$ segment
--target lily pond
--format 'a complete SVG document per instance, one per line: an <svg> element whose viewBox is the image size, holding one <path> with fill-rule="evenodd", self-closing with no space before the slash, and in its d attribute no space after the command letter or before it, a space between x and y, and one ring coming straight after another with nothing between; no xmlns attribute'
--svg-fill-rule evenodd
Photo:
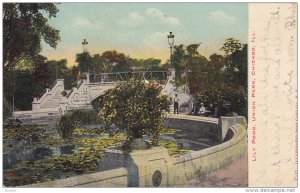
<svg viewBox="0 0 300 193"><path fill-rule="evenodd" d="M3 136L3 167L4 185L7 187L12 187L65 178L77 175L94 172L98 171L99 165L99 161L104 154L106 148L119 147L124 142L125 136L123 133L113 134L105 132L104 128L96 127L77 128L73 134L72 138L68 140L62 139L55 128L55 123L45 125L28 125L14 126L4 125ZM203 149L207 147L201 143L195 143L187 141L176 140L176 129L164 129L159 141L160 145L168 149L170 156L177 156L195 150Z"/></svg>

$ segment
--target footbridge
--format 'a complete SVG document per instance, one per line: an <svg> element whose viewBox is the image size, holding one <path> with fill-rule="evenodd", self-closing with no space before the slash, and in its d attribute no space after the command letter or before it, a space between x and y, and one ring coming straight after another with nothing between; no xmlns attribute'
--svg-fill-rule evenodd
<svg viewBox="0 0 300 193"><path fill-rule="evenodd" d="M86 72L83 79L78 80L77 85L70 90L66 90L64 86L64 79L57 79L50 87L45 89L40 95L39 97L33 97L32 110L28 111L18 111L14 112L14 117L23 120L41 119L43 118L48 119L63 115L68 110L84 108L92 108L91 102L107 90L112 88L119 82L126 82L133 78L142 80L146 83L153 82L159 83L163 88L162 93L166 94L172 97L177 93L179 95L181 103L187 103L190 98L188 94L176 90L172 80L174 80L175 75L175 71L171 70L170 72L162 71L137 71L129 73L127 72L105 73L92 75Z"/></svg>

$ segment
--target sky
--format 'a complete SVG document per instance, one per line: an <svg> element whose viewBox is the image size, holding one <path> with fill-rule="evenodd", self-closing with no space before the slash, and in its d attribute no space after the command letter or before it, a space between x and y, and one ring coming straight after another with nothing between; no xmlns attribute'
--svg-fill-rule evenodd
<svg viewBox="0 0 300 193"><path fill-rule="evenodd" d="M146 59L151 57L161 59L164 63L170 56L167 36L171 31L175 36L175 45L183 44L187 45L195 43L202 43L198 51L203 55L207 57L214 53L222 53L220 50L226 38L232 37L238 39L243 43L247 43L248 29L248 7L247 3L62 3L57 5L59 11L56 17L49 19L49 24L60 31L61 40L55 50L44 43L42 54L46 56L49 60L53 59L57 60L67 58L69 67L75 64L76 54L82 52L82 42L85 37L88 41L87 50L92 54L101 54L105 51L110 50L116 50L134 58L142 58Z"/></svg>

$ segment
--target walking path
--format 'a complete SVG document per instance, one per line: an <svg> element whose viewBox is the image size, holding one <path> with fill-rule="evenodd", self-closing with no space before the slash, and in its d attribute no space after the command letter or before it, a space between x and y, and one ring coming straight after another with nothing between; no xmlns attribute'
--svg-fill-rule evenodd
<svg viewBox="0 0 300 193"><path fill-rule="evenodd" d="M206 176L200 177L199 179L193 180L187 183L185 187L247 187L248 185L248 153L246 150L245 153L237 160L236 160L229 165L225 166L225 167L218 170L209 174Z"/></svg>

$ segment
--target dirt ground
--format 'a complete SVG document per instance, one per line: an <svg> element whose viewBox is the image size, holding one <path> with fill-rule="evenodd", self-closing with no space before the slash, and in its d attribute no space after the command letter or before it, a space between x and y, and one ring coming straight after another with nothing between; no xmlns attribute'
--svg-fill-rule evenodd
<svg viewBox="0 0 300 193"><path fill-rule="evenodd" d="M186 184L185 187L217 187L247 187L248 185L248 153L246 150L243 155L241 157L230 164L220 169L198 179L194 180L191 181Z"/></svg>

